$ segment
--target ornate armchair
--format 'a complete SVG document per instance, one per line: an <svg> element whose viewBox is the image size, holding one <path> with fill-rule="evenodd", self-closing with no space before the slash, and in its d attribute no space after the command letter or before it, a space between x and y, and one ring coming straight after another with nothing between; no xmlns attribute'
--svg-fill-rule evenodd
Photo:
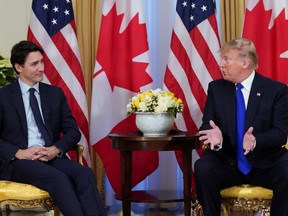
<svg viewBox="0 0 288 216"><path fill-rule="evenodd" d="M249 215L253 216L260 210L269 211L272 202L273 192L272 190L265 188L251 185L247 184L236 186L224 189L220 191L222 197L222 201L221 208L223 216L229 216L236 215L236 211L237 212L247 213L244 215ZM201 206L197 201L194 206L194 210L197 216L203 216L203 212ZM286 145L282 147L288 148L288 139Z"/></svg>
<svg viewBox="0 0 288 216"><path fill-rule="evenodd" d="M10 181L6 181L0 180L0 208L6 207L7 216L9 213L9 205L23 208L36 208L38 207L43 208L48 211L54 210L54 215L57 216L61 215L57 208L47 192L36 187L31 185L27 184L18 183ZM76 153L77 151L77 161L83 165L82 157L84 149L84 146L80 144L77 144Z"/></svg>
<svg viewBox="0 0 288 216"><path fill-rule="evenodd" d="M247 184L242 185L236 186L228 188L221 190L222 201L221 208L223 216L230 216L237 215L236 211L240 213L241 212L246 214L244 215L254 216L260 209L269 211L271 205L273 193L272 190L267 189L262 187L255 186ZM194 210L197 216L203 216L203 211L201 205L197 202L193 205L195 206Z"/></svg>
<svg viewBox="0 0 288 216"><path fill-rule="evenodd" d="M221 190L222 202L222 208L225 216L229 216L232 215L231 212L246 212L251 214L249 215L255 215L255 213L262 209L269 211L271 204L273 195L273 191L269 189L261 187L251 185L243 184L245 185L236 186L228 188ZM283 147L288 149L288 139L287 142Z"/></svg>

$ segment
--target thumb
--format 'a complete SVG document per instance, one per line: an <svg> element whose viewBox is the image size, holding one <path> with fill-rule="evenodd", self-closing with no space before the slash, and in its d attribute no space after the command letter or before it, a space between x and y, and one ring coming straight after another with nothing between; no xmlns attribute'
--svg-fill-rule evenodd
<svg viewBox="0 0 288 216"><path fill-rule="evenodd" d="M215 129L217 127L213 120L210 120L209 123L211 127L211 128Z"/></svg>
<svg viewBox="0 0 288 216"><path fill-rule="evenodd" d="M253 127L250 127L247 132L248 134L252 134L252 133L254 129Z"/></svg>

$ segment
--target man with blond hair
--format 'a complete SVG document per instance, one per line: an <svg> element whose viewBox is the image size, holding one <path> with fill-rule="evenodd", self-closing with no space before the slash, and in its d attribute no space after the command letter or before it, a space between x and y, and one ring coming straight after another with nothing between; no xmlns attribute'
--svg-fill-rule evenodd
<svg viewBox="0 0 288 216"><path fill-rule="evenodd" d="M222 60L220 66L224 78L210 82L208 89L208 94L200 131L200 140L206 148L203 155L195 164L195 173L197 197L203 208L204 216L220 216L221 208L221 199L220 190L229 187L245 183L265 187L273 190L273 197L271 209L271 216L288 216L288 150L282 146L287 142L288 126L288 89L286 85L260 75L261 71L257 72L258 59L255 47L252 41L242 38L237 38L224 44L220 50Z"/></svg>

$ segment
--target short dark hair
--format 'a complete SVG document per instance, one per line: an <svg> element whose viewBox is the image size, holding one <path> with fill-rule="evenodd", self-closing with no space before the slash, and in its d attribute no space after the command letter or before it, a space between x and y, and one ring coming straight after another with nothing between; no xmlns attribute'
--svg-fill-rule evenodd
<svg viewBox="0 0 288 216"><path fill-rule="evenodd" d="M23 40L13 46L11 50L11 54L10 61L15 71L17 71L15 68L15 64L24 65L24 64L29 53L38 51L42 54L44 54L44 50L40 47L31 41Z"/></svg>

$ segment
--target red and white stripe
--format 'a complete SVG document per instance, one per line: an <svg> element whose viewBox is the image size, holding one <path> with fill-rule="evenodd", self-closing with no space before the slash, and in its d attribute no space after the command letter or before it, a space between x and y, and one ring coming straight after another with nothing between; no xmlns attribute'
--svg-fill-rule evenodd
<svg viewBox="0 0 288 216"><path fill-rule="evenodd" d="M197 132L202 122L202 118L207 94L207 90L209 82L222 76L219 67L220 57L218 53L220 46L215 13L192 29L191 32L188 32L178 13L176 13L174 26L172 34L171 46L164 82L164 88L174 93L176 97L182 98L184 105L184 112L181 114L177 114L176 125L178 129L185 131L193 131ZM198 159L201 154L201 150L193 151L193 162ZM181 167L182 165L181 153L176 152L177 159ZM194 181L192 181L193 187L194 189Z"/></svg>

